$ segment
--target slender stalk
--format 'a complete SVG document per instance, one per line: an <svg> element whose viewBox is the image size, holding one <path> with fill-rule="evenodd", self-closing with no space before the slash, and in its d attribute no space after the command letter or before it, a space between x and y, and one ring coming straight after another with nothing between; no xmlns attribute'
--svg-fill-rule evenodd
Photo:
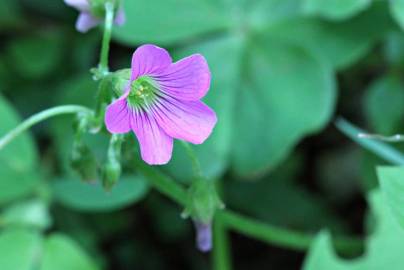
<svg viewBox="0 0 404 270"><path fill-rule="evenodd" d="M214 222L213 232L214 236L213 242L214 246L213 251L213 269L218 270L232 270L230 246L228 232L221 219L216 219Z"/></svg>
<svg viewBox="0 0 404 270"><path fill-rule="evenodd" d="M100 70L102 75L104 76L108 74L109 70L108 63L109 51L111 38L113 25L114 11L114 4L111 2L107 2L105 5L105 21L104 30L100 55L99 71Z"/></svg>
<svg viewBox="0 0 404 270"><path fill-rule="evenodd" d="M203 175L200 163L197 157L195 152L189 144L190 143L188 143L184 141L180 141L192 163L193 170L196 177L201 178L202 178Z"/></svg>
<svg viewBox="0 0 404 270"><path fill-rule="evenodd" d="M228 210L217 211L215 218L226 228L231 229L249 237L279 246L291 249L303 251L309 248L315 237L315 235L292 231L287 229L281 228L258 221L249 218ZM176 182L154 168L146 165L140 161L136 161L136 167L152 184L155 188L181 205L185 206L187 199L187 194L184 188ZM358 254L362 249L362 242L360 239L347 237L337 237L334 242L338 251L347 254Z"/></svg>
<svg viewBox="0 0 404 270"><path fill-rule="evenodd" d="M309 248L315 237L314 235L298 232L278 227L260 222L228 210L217 213L216 218L222 221L227 227L245 235L275 245L295 250L304 251ZM362 249L363 243L361 239L346 237L336 237L334 243L337 250L347 255L358 254Z"/></svg>
<svg viewBox="0 0 404 270"><path fill-rule="evenodd" d="M19 125L10 131L1 138L0 139L0 150L2 149L9 143L19 135L34 125L54 116L65 114L86 113L93 113L87 108L82 106L76 105L62 105L64 106L59 106L48 109L38 113L31 116L25 120Z"/></svg>
<svg viewBox="0 0 404 270"><path fill-rule="evenodd" d="M187 193L184 188L177 183L172 179L171 179L159 171L145 164L139 159L135 159L135 163L136 169L138 169L143 176L145 176L155 188L159 191L179 204L183 206L187 203Z"/></svg>
<svg viewBox="0 0 404 270"><path fill-rule="evenodd" d="M393 164L398 165L404 165L404 155L400 152L391 146L387 144L380 141L371 140L362 138L360 138L364 136L365 132L355 126L344 119L340 118L335 123L336 127L343 133L364 148L374 153L385 160Z"/></svg>

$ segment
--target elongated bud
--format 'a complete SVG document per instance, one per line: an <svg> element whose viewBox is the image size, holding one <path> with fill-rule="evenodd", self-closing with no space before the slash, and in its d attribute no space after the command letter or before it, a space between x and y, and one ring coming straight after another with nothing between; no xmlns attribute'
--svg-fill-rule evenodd
<svg viewBox="0 0 404 270"><path fill-rule="evenodd" d="M98 176L98 167L96 158L93 153L88 146L84 143L83 138L83 134L88 131L88 122L89 124L88 116L84 115L79 115L79 117L75 124L75 128L76 132L72 148L70 159L70 164L73 169L78 173L83 181L88 182L93 182L97 180Z"/></svg>
<svg viewBox="0 0 404 270"><path fill-rule="evenodd" d="M215 213L219 209L225 208L216 191L214 182L208 179L202 178L197 178L192 184L188 192L188 200L182 217L191 217L194 223L196 229L197 237L196 237L198 249L204 252L210 251L212 245L211 226Z"/></svg>
<svg viewBox="0 0 404 270"><path fill-rule="evenodd" d="M106 191L111 191L113 187L118 181L121 175L121 164L118 162L114 162L108 161L104 166L102 174L102 182L103 186Z"/></svg>
<svg viewBox="0 0 404 270"><path fill-rule="evenodd" d="M121 172L121 166L120 162L121 156L121 150L123 139L123 135L115 134L111 136L108 152L108 159L106 163L103 168L102 180L103 186L106 191L110 191L120 178Z"/></svg>
<svg viewBox="0 0 404 270"><path fill-rule="evenodd" d="M93 182L97 180L97 162L95 157L89 147L80 142L74 143L71 154L70 161L71 166L80 176L83 181L88 182Z"/></svg>
<svg viewBox="0 0 404 270"><path fill-rule="evenodd" d="M212 246L212 226L211 222L207 224L198 221L194 221L194 223L196 231L196 240L197 248L201 251L203 252L207 252L211 250Z"/></svg>

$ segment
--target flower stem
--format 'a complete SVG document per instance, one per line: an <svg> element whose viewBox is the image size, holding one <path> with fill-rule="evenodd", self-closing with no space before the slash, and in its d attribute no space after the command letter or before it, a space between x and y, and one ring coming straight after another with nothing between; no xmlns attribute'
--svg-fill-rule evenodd
<svg viewBox="0 0 404 270"><path fill-rule="evenodd" d="M229 210L222 210L217 212L215 218L219 219L222 229L231 229L247 236L272 244L290 249L303 251L308 250L316 235L293 231L268 224L241 215ZM185 206L187 199L187 193L183 187L158 170L139 161L135 165L138 170L150 181L155 188L181 205ZM355 255L362 251L362 239L347 237L336 237L334 241L336 249L342 253L349 255Z"/></svg>
<svg viewBox="0 0 404 270"><path fill-rule="evenodd" d="M0 139L0 150L3 148L20 134L34 125L54 116L65 114L84 113L92 113L92 111L85 107L77 105L62 105L64 106L59 106L48 109L33 115L28 118L19 125L10 131L1 138Z"/></svg>
<svg viewBox="0 0 404 270"><path fill-rule="evenodd" d="M103 76L107 75L109 71L108 62L110 44L112 31L113 24L114 10L114 4L111 2L106 2L105 5L105 21L103 37L101 50L100 55L100 59L99 68L100 72Z"/></svg>
<svg viewBox="0 0 404 270"><path fill-rule="evenodd" d="M215 219L213 229L214 238L213 243L214 243L213 254L213 269L218 270L229 270L233 269L231 261L231 255L228 231L225 227L221 219Z"/></svg>
<svg viewBox="0 0 404 270"><path fill-rule="evenodd" d="M203 175L200 163L197 157L195 152L189 144L189 143L186 142L181 140L182 141L180 141L192 163L193 170L196 177L201 178L203 177Z"/></svg>

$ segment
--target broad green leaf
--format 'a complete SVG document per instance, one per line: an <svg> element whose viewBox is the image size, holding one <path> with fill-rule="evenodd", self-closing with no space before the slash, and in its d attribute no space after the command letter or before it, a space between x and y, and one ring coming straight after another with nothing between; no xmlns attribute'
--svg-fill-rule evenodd
<svg viewBox="0 0 404 270"><path fill-rule="evenodd" d="M343 260L336 255L332 247L332 243L330 235L324 232L319 234L315 241L312 245L303 267L304 270L317 270L321 269L334 270L376 270L380 269L401 270L404 263L404 257L402 256L404 232L392 215L385 199L379 191L371 194L369 198L372 212L376 222L376 226L375 230L368 238L366 245L366 253L361 257L351 260Z"/></svg>
<svg viewBox="0 0 404 270"><path fill-rule="evenodd" d="M374 129L373 133L379 133L388 135L396 132L402 121L404 116L404 86L398 76L391 74L392 75L387 75L376 80L369 88L366 93L365 100L365 110L367 118Z"/></svg>
<svg viewBox="0 0 404 270"><path fill-rule="evenodd" d="M63 54L63 37L61 34L54 32L48 32L48 33L31 37L24 37L12 40L8 45L8 60L15 70L22 76L29 79L33 79L53 73L61 62L61 58Z"/></svg>
<svg viewBox="0 0 404 270"><path fill-rule="evenodd" d="M111 192L106 192L99 183L90 184L75 180L57 180L53 182L52 189L56 200L66 207L80 211L93 212L100 212L111 211L123 208L140 200L144 197L148 190L148 185L146 180L140 176L130 176L121 178Z"/></svg>
<svg viewBox="0 0 404 270"><path fill-rule="evenodd" d="M389 0L390 6L390 10L392 14L393 17L401 28L404 29L404 0Z"/></svg>
<svg viewBox="0 0 404 270"><path fill-rule="evenodd" d="M367 11L349 20L340 23L334 22L326 22L319 19L299 17L271 26L267 31L276 38L286 39L305 47L313 53L321 57L337 69L343 69L355 63L370 51L377 41L383 37L390 29L394 29L394 25L392 22L385 4L381 1L372 5Z"/></svg>
<svg viewBox="0 0 404 270"><path fill-rule="evenodd" d="M31 136L30 136L28 132L20 135L0 151L0 204L3 204L27 194L33 189L38 179L38 175L34 170L37 164L37 153ZM0 126L0 138L9 131L14 128L20 123L20 119L17 113L7 101L0 95L0 114L2 118Z"/></svg>
<svg viewBox="0 0 404 270"><path fill-rule="evenodd" d="M207 141L198 151L205 168L212 168L219 165L223 166L230 163L234 171L242 175L251 175L276 166L290 152L293 147L303 136L318 131L326 124L333 110L335 98L335 90L333 74L327 66L301 48L292 45L281 43L274 39L269 39L262 38L249 42L239 38L225 38L205 43L199 46L189 48L181 52L184 55L197 52L202 53L207 59L213 74L211 90L205 100L216 112L219 119L211 137Z"/></svg>
<svg viewBox="0 0 404 270"><path fill-rule="evenodd" d="M2 225L11 226L24 226L37 228L42 229L47 229L51 224L51 218L48 210L48 206L42 200L32 200L26 201L15 204L7 208L1 213L0 217Z"/></svg>
<svg viewBox="0 0 404 270"><path fill-rule="evenodd" d="M19 270L33 270L41 253L41 249L42 241L40 235L34 231L27 230L13 229L8 229L1 232L0 235L0 269Z"/></svg>
<svg viewBox="0 0 404 270"><path fill-rule="evenodd" d="M114 35L117 40L128 45L134 45L147 42L152 42L162 44L172 44L180 40L192 38L201 35L227 29L230 23L229 14L219 1L203 0L150 0L146 1L140 0L131 0L129 1L124 1L124 8L126 13L127 21L122 27L118 27L114 31Z"/></svg>
<svg viewBox="0 0 404 270"><path fill-rule="evenodd" d="M319 130L328 122L334 109L335 97L335 84L333 74L327 66L301 48L292 45L281 43L274 39L257 39L247 45L245 55L246 61L243 65L242 81L235 95L236 100L233 112L234 129L238 131L232 135L232 164L235 171L241 174L261 171L273 168L286 157L298 141L304 136Z"/></svg>
<svg viewBox="0 0 404 270"><path fill-rule="evenodd" d="M0 10L0 30L12 28L15 26L19 26L23 23L24 23L22 14L21 9L17 1L11 0L3 0L2 3Z"/></svg>
<svg viewBox="0 0 404 270"><path fill-rule="evenodd" d="M244 0L244 5L240 5L240 13L245 13L248 19L248 23L252 29L257 29L289 19L301 14L301 4L299 0ZM243 28L242 24L237 26L242 29ZM240 19L238 23L243 23Z"/></svg>
<svg viewBox="0 0 404 270"><path fill-rule="evenodd" d="M58 234L53 234L47 238L44 244L44 248L42 256L42 261L39 270L83 270L95 270L100 269L94 262L90 256L86 254L82 248L71 239L66 236Z"/></svg>
<svg viewBox="0 0 404 270"><path fill-rule="evenodd" d="M341 20L346 19L353 16L367 8L372 4L372 0L302 0L302 4L303 12L310 15L319 15L326 18L336 20Z"/></svg>
<svg viewBox="0 0 404 270"><path fill-rule="evenodd" d="M377 173L380 185L385 197L387 202L393 213L402 227L404 228L404 167L389 167L386 166L377 168Z"/></svg>

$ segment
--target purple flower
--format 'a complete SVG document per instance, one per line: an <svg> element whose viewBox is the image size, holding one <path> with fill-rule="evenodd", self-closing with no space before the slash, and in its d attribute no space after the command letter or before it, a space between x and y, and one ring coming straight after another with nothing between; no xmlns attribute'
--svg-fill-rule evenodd
<svg viewBox="0 0 404 270"><path fill-rule="evenodd" d="M84 33L102 23L103 19L102 17L98 17L93 15L91 6L90 1L92 0L63 0L66 4L77 9L80 13L78 18L76 22L76 29L80 32ZM117 25L123 25L125 22L125 14L122 7L118 9L118 10L115 16L114 23Z"/></svg>
<svg viewBox="0 0 404 270"><path fill-rule="evenodd" d="M166 164L171 158L173 146L173 138L184 140L196 144L201 144L208 138L217 121L215 112L199 100L209 91L211 77L208 65L204 57L198 54L192 55L174 63L166 50L153 45L143 45L137 49L133 55L130 80L123 96L108 106L105 117L106 127L110 133L126 133L132 130L139 141L142 159L149 164L153 165L160 164Z"/></svg>

